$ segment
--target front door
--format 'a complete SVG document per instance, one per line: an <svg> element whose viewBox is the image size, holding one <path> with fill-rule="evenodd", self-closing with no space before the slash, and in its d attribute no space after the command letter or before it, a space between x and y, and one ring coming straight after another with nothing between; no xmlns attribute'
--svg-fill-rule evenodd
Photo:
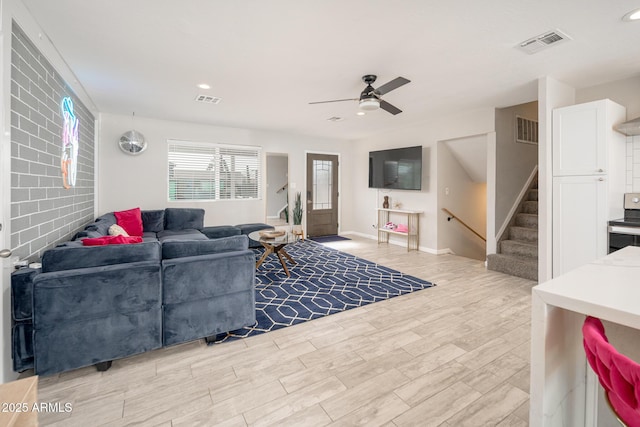
<svg viewBox="0 0 640 427"><path fill-rule="evenodd" d="M337 235L338 231L338 155L317 154L309 153L307 157L307 234L309 237L333 235Z"/></svg>

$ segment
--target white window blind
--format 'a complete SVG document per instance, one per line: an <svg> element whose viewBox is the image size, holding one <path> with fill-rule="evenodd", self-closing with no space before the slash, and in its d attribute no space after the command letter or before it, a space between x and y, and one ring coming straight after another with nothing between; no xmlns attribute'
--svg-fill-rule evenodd
<svg viewBox="0 0 640 427"><path fill-rule="evenodd" d="M168 146L168 197L170 201L181 200L214 200L237 199L258 199L260 194L261 154L261 148L254 147L196 143L177 141L169 141Z"/></svg>

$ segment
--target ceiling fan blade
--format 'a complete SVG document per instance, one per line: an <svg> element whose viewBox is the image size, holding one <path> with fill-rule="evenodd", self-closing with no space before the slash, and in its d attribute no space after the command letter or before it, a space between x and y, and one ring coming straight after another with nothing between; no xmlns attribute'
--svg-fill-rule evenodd
<svg viewBox="0 0 640 427"><path fill-rule="evenodd" d="M345 99L333 100L325 101L311 102L308 104L314 104L331 103L335 102L352 101L356 101L360 99L358 98L351 98L349 99Z"/></svg>
<svg viewBox="0 0 640 427"><path fill-rule="evenodd" d="M375 91L377 94L382 95L391 91L410 82L411 81L407 79L402 77L397 77L397 78L377 88Z"/></svg>
<svg viewBox="0 0 640 427"><path fill-rule="evenodd" d="M394 115L396 115L402 112L402 110L383 100L380 100L380 108Z"/></svg>

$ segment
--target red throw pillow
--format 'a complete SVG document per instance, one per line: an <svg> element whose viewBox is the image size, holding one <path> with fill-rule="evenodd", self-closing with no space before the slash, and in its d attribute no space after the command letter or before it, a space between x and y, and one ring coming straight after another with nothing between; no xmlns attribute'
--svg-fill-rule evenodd
<svg viewBox="0 0 640 427"><path fill-rule="evenodd" d="M138 236L129 236L117 235L113 236L104 236L96 238L86 238L82 239L83 246L98 246L116 244L127 244L140 243L142 242L142 238Z"/></svg>
<svg viewBox="0 0 640 427"><path fill-rule="evenodd" d="M130 210L114 212L117 222L130 236L143 236L143 226L140 208L130 209Z"/></svg>

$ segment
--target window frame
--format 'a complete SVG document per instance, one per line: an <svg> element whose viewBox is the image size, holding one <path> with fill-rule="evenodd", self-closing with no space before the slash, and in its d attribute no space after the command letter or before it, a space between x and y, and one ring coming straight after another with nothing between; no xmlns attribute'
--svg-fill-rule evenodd
<svg viewBox="0 0 640 427"><path fill-rule="evenodd" d="M165 169L166 185L165 189L167 201L175 203L186 202L192 203L197 202L253 201L257 201L262 200L263 161L262 157L263 153L262 147L258 146L238 145L204 141L200 142L175 139L168 139L165 158L166 171ZM238 197L234 194L234 197L221 197L219 186L214 190L209 195L214 197L200 198L194 198L195 190L191 190L190 197L179 198L171 197L172 192L171 187L172 183L177 181L171 177L171 154L176 151L174 147L187 147L193 149L197 153L197 148L202 148L203 155L211 155L214 163L219 162L221 156L238 156L235 152L248 151L255 155L255 165L248 162L242 162L243 165L255 166L255 197ZM236 173L242 173L235 170L236 161L233 161L230 173L230 191L233 193L238 190L238 183L233 179ZM220 178L220 168L212 170L213 177L208 180L213 186ZM208 149L212 153L207 153Z"/></svg>

